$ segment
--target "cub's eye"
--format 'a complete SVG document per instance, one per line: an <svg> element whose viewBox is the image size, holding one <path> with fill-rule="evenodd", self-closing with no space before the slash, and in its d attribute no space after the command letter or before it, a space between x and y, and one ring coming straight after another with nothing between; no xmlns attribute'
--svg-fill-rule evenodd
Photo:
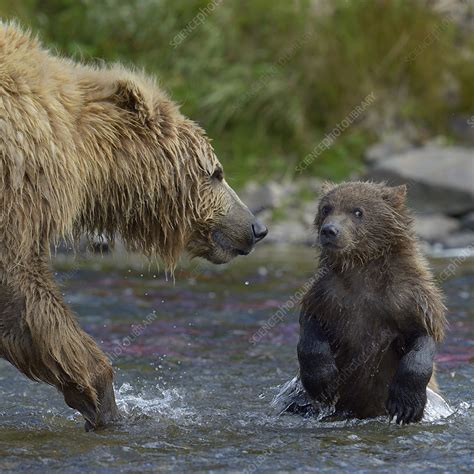
<svg viewBox="0 0 474 474"><path fill-rule="evenodd" d="M211 177L216 180L221 181L222 181L224 177L223 170L220 168L216 168L216 169L213 173Z"/></svg>
<svg viewBox="0 0 474 474"><path fill-rule="evenodd" d="M321 215L322 217L326 217L331 211L331 207L327 205L326 205L321 208Z"/></svg>
<svg viewBox="0 0 474 474"><path fill-rule="evenodd" d="M363 216L363 212L360 208L356 208L353 210L353 214L358 218L361 218Z"/></svg>

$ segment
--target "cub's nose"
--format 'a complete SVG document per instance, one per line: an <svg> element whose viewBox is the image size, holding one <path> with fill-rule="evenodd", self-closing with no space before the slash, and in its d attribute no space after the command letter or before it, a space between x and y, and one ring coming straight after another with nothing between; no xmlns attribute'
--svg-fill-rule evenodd
<svg viewBox="0 0 474 474"><path fill-rule="evenodd" d="M261 240L268 234L268 230L265 225L258 220L257 219L253 225L252 223L252 228L254 239L255 237L255 242L259 242Z"/></svg>
<svg viewBox="0 0 474 474"><path fill-rule="evenodd" d="M327 224L323 225L320 232L321 236L322 243L334 241L338 235L339 231L337 227L333 224Z"/></svg>

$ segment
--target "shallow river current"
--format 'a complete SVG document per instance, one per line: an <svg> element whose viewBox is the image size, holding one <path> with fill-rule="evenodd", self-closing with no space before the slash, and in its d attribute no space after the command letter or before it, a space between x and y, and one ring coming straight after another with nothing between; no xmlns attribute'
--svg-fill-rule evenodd
<svg viewBox="0 0 474 474"><path fill-rule="evenodd" d="M54 265L66 299L78 314L81 325L97 340L113 361L116 373L115 384L118 402L124 417L120 425L95 433L84 433L82 419L66 406L54 388L27 380L4 361L0 361L0 472L154 472L158 471L269 472L283 471L473 472L474 286L474 259L432 258L431 263L447 296L450 329L437 355L438 379L443 395L455 410L454 415L440 421L406 426L390 425L385 418L367 421L324 422L288 415L277 417L269 405L280 385L294 376L297 368L296 349L298 330L297 293L315 269L315 250L310 248L262 246L249 257L241 258L224 267L213 267L195 262L177 270L175 283L156 269L131 258L91 257L84 259L57 258ZM265 330L258 330L268 322Z"/></svg>

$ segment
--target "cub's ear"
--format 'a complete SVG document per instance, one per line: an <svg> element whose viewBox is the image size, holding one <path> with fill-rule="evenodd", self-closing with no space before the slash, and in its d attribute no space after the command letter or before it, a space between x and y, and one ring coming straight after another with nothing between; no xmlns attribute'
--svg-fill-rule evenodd
<svg viewBox="0 0 474 474"><path fill-rule="evenodd" d="M387 201L391 205L396 208L398 208L404 205L406 201L407 188L406 184L394 187L386 187L382 195L383 199Z"/></svg>
<svg viewBox="0 0 474 474"><path fill-rule="evenodd" d="M322 196L328 193L337 187L337 184L333 183L329 181L324 181L321 186L321 196Z"/></svg>
<svg viewBox="0 0 474 474"><path fill-rule="evenodd" d="M151 119L152 111L143 93L138 85L129 80L120 80L115 83L115 91L113 95L113 99L117 106L131 112L135 113L140 122L145 125Z"/></svg>

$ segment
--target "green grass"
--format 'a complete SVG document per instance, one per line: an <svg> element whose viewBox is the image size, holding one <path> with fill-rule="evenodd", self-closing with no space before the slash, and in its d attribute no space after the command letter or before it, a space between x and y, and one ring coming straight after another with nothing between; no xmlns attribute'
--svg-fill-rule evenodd
<svg viewBox="0 0 474 474"><path fill-rule="evenodd" d="M182 106L183 111L206 128L231 180L237 187L249 179L265 180L269 177L293 177L296 166L331 129L372 91L378 98L362 118L346 130L333 145L309 166L305 173L332 179L341 179L360 168L363 150L384 130L381 124L388 116L395 126L410 122L429 136L446 132L448 119L453 114L472 115L474 108L474 38L425 6L426 2L399 0L327 0L333 11L323 15L313 1L257 0L223 1L175 48L172 41L210 2L201 0L0 0L0 16L9 18L14 17L39 32L44 41L63 53L81 59L103 58L137 65L158 76L162 84ZM447 82L455 85L454 97L447 92Z"/></svg>

